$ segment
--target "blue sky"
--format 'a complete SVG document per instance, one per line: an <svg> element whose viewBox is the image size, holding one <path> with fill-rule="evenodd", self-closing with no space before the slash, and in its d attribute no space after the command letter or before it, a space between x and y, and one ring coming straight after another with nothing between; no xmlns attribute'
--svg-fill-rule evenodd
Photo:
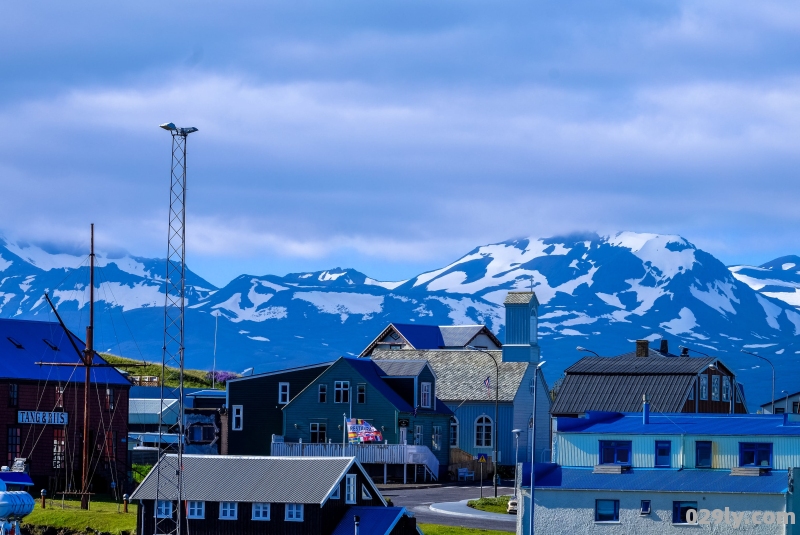
<svg viewBox="0 0 800 535"><path fill-rule="evenodd" d="M31 2L5 4L0 22L0 184L0 227L7 238L73 246L84 242L89 221L96 222L100 246L144 256L163 256L165 250L170 137L156 126L165 121L201 129L189 139L189 266L219 285L241 273L280 273L350 266L382 279L401 279L447 263L478 245L523 236L548 236L570 232L630 230L680 234L728 263L757 263L800 251L798 196L800 163L800 6L791 2L552 2L392 1L276 2L256 1L183 3Z"/></svg>

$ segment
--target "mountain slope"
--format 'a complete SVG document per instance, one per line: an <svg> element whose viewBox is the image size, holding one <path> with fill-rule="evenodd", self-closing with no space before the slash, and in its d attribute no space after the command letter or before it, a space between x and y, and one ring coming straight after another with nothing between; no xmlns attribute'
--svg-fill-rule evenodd
<svg viewBox="0 0 800 535"><path fill-rule="evenodd" d="M800 257L792 255L778 258L762 265L757 267L751 266L733 266L729 268L736 279L746 284L755 290L765 295L785 302L800 309Z"/></svg>
<svg viewBox="0 0 800 535"><path fill-rule="evenodd" d="M729 268L681 237L625 232L603 237L592 234L543 239L519 239L478 247L449 265L400 282L380 282L350 268L290 274L285 277L242 275L220 289L189 271L187 293L187 366L210 368L217 325L217 368L238 371L254 365L258 372L279 366L331 360L343 354L358 354L389 321L450 324L485 323L503 339L504 333L502 302L507 291L534 288L541 303L540 337L548 376L554 381L564 368L580 357L574 346L582 345L607 356L629 351L635 338L656 340L665 335L675 352L679 343L718 356L741 373L749 392L758 392L760 402L770 376L757 360L738 352L746 346L772 359L786 388L798 373L790 363L799 348L800 312L775 296L775 287L788 288L797 272L785 267L791 260L779 259L759 268ZM134 358L159 359L163 335L163 261L123 255L114 257L98 255L98 347ZM48 289L69 326L79 333L85 323L88 271L79 255L49 251L34 246L3 243L0 247L0 317L53 319L42 293ZM780 280L783 286L769 282L756 289L751 279L766 273L759 280Z"/></svg>

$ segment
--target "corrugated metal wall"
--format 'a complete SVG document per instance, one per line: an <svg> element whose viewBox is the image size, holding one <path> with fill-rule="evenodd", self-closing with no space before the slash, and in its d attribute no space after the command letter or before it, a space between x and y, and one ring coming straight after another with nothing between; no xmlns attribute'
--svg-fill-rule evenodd
<svg viewBox="0 0 800 535"><path fill-rule="evenodd" d="M480 453L493 454L494 448L479 448L475 446L475 422L480 415L487 415L494 421L494 401L483 403L467 402L459 407L456 403L447 404L455 414L459 423L458 447L463 450L473 455ZM512 432L513 426L513 406L507 402L500 402L499 407L499 426L497 430L498 442L498 464L514 464L515 444ZM520 455L525 454L521 448Z"/></svg>
<svg viewBox="0 0 800 535"><path fill-rule="evenodd" d="M777 470L786 470L790 467L800 466L800 440L795 437L769 437L701 435L691 435L683 438L673 435L640 435L557 433L556 438L555 462L568 467L592 467L599 463L599 440L628 440L632 441L633 467L654 468L655 454L655 441L660 440L668 440L672 442L672 468L695 468L695 442L700 441L712 441L712 468L729 469L739 466L739 442L773 442L773 468ZM681 463L682 446L685 454Z"/></svg>

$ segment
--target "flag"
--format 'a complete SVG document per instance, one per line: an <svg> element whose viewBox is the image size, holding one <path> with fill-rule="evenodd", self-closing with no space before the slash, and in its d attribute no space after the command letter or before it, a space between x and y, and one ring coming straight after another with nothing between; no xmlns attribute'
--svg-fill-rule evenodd
<svg viewBox="0 0 800 535"><path fill-rule="evenodd" d="M349 443L380 442L383 440L382 433L379 431L368 422L361 419L351 419L347 421L347 431Z"/></svg>
<svg viewBox="0 0 800 535"><path fill-rule="evenodd" d="M487 377L484 382L483 382L487 389L487 398L491 397L490 394L490 378L488 375Z"/></svg>

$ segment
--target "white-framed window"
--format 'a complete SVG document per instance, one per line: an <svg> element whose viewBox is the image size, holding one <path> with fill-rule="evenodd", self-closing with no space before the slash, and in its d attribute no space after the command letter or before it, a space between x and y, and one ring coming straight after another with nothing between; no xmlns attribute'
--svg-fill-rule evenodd
<svg viewBox="0 0 800 535"><path fill-rule="evenodd" d="M421 401L420 406L424 408L431 408L431 383L427 382L423 382L421 385Z"/></svg>
<svg viewBox="0 0 800 535"><path fill-rule="evenodd" d="M238 431L243 429L243 405L232 405L232 431Z"/></svg>
<svg viewBox="0 0 800 535"><path fill-rule="evenodd" d="M708 400L708 376L705 374L701 374L700 379L700 400Z"/></svg>
<svg viewBox="0 0 800 535"><path fill-rule="evenodd" d="M731 379L727 376L723 376L722 381L722 401L729 402L731 399Z"/></svg>
<svg viewBox="0 0 800 535"><path fill-rule="evenodd" d="M712 378L712 401L720 401L720 376L714 375Z"/></svg>
<svg viewBox="0 0 800 535"><path fill-rule="evenodd" d="M270 520L270 503L252 503L252 520L265 521Z"/></svg>
<svg viewBox="0 0 800 535"><path fill-rule="evenodd" d="M222 520L236 520L238 517L238 502L220 502L220 511L219 518Z"/></svg>
<svg viewBox="0 0 800 535"><path fill-rule="evenodd" d="M414 428L414 445L423 445L423 426L421 425L415 425Z"/></svg>
<svg viewBox="0 0 800 535"><path fill-rule="evenodd" d="M450 426L449 443L450 447L458 447L459 429L458 419L453 415L450 419Z"/></svg>
<svg viewBox="0 0 800 535"><path fill-rule="evenodd" d="M475 422L475 447L492 447L492 421L490 417L485 415L482 415L477 418Z"/></svg>
<svg viewBox="0 0 800 535"><path fill-rule="evenodd" d="M346 480L345 499L347 504L356 504L356 487L357 483L355 474L346 474Z"/></svg>
<svg viewBox="0 0 800 535"><path fill-rule="evenodd" d="M337 484L333 490L330 495L330 499L340 499L340 485L338 482Z"/></svg>
<svg viewBox="0 0 800 535"><path fill-rule="evenodd" d="M349 385L349 381L335 381L334 386L334 403L349 403L349 396L350 390Z"/></svg>
<svg viewBox="0 0 800 535"><path fill-rule="evenodd" d="M155 518L172 518L173 514L173 502L166 500L158 500L157 505L155 511Z"/></svg>
<svg viewBox="0 0 800 535"><path fill-rule="evenodd" d="M278 404L288 404L289 402L290 383L286 382L280 382L278 386Z"/></svg>
<svg viewBox="0 0 800 535"><path fill-rule="evenodd" d="M303 522L303 514L304 504L300 503L287 503L285 507L285 521Z"/></svg>
<svg viewBox="0 0 800 535"><path fill-rule="evenodd" d="M327 401L327 384L319 384L318 387L318 402L321 403L326 403Z"/></svg>
<svg viewBox="0 0 800 535"><path fill-rule="evenodd" d="M368 490L365 484L362 484L362 499L366 500L370 500L372 499L372 495L371 494Z"/></svg>
<svg viewBox="0 0 800 535"><path fill-rule="evenodd" d="M188 509L187 518L192 519L204 519L205 515L205 501L188 501Z"/></svg>
<svg viewBox="0 0 800 535"><path fill-rule="evenodd" d="M441 426L432 426L432 442L433 450L437 451L441 450Z"/></svg>

